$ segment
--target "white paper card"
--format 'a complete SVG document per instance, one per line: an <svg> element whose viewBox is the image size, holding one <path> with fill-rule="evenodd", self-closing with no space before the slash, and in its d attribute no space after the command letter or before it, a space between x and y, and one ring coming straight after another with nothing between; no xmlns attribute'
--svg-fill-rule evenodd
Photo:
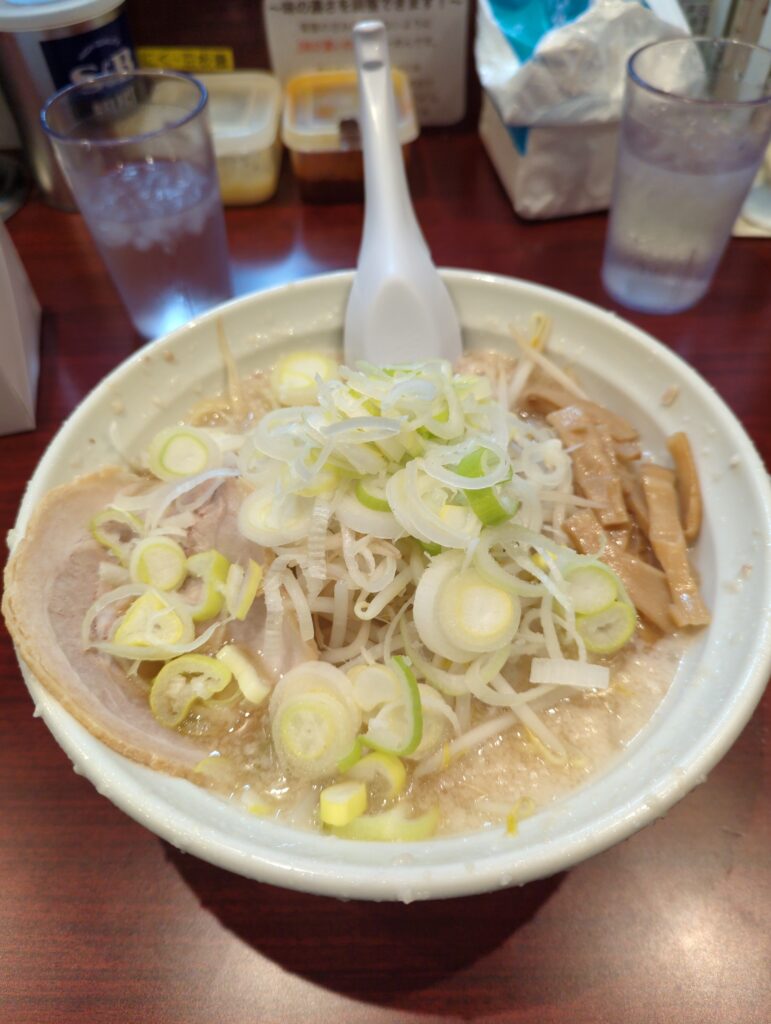
<svg viewBox="0 0 771 1024"><path fill-rule="evenodd" d="M420 125L449 125L461 120L465 112L466 91L468 0L263 0L269 55L273 70L283 84L294 75L304 71L348 68L355 64L352 46L352 28L356 22L368 19L382 20L387 27L391 63L405 72L409 77Z"/></svg>
<svg viewBox="0 0 771 1024"><path fill-rule="evenodd" d="M35 409L39 364L40 307L5 225L0 221L0 323L0 436L32 429L35 425Z"/></svg>

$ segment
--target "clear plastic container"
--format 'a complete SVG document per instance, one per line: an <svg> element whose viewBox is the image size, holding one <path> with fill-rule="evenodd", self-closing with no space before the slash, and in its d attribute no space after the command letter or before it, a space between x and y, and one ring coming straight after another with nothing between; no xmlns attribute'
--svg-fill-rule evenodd
<svg viewBox="0 0 771 1024"><path fill-rule="evenodd" d="M282 150L279 129L281 106L281 89L276 77L266 72L238 71L197 75L209 93L209 116L223 203L227 205L248 205L263 202L272 197L277 188Z"/></svg>
<svg viewBox="0 0 771 1024"><path fill-rule="evenodd" d="M336 201L361 197L363 193L363 164L358 124L359 98L355 68L344 70L303 73L289 80L285 88L282 128L283 141L290 153L294 173L298 180L303 198L316 201ZM417 137L419 132L409 80L402 71L392 69L399 135L406 162L409 158L410 145Z"/></svg>

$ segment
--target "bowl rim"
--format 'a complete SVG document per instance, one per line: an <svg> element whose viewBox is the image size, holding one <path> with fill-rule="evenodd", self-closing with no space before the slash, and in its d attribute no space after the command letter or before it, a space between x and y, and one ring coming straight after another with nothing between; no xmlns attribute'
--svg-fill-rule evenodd
<svg viewBox="0 0 771 1024"><path fill-rule="evenodd" d="M283 834L287 841L262 850L241 848L216 827L176 808L171 809L153 790L149 799L142 787L145 773L154 778L159 773L129 761L94 738L52 699L20 660L24 678L50 731L72 760L76 772L86 775L98 790L131 817L161 837L208 862L253 879L291 889L343 898L411 900L469 895L545 877L568 868L622 840L659 817L701 781L730 748L753 713L763 693L771 666L771 620L765 622L755 636L751 661L744 674L740 695L714 729L707 732L687 763L670 772L654 794L638 794L600 815L592 828L574 831L555 848L549 837L535 849L538 854L521 863L510 840L498 851L491 832L491 851L479 864L470 865L462 853L480 833L392 846L395 863L386 876L381 866L297 852L293 847L350 843L333 837L299 832L271 821L266 826ZM476 271L442 269L441 274L451 289L481 283L515 292L522 290L536 301L541 296L632 337L666 366L674 367L731 428L742 459L750 465L748 473L756 499L765 510L765 600L771 607L771 487L760 456L735 415L707 382L687 363L650 335L607 310L563 292L520 279ZM56 464L61 450L80 418L110 392L111 387L149 356L180 343L188 333L228 312L269 300L275 292L343 289L353 280L353 271L339 271L278 285L231 300L135 352L106 376L68 416L44 453L27 486L14 529L22 532L34 505L42 495L41 483ZM439 846L459 852L450 863L424 865L410 859L411 848ZM168 779L172 786L197 787L183 780ZM201 790L199 794L221 805L222 800Z"/></svg>

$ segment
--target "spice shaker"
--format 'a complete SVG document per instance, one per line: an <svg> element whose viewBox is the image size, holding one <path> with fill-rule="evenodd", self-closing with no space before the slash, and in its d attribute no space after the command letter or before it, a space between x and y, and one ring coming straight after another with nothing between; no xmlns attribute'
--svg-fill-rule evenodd
<svg viewBox="0 0 771 1024"><path fill-rule="evenodd" d="M0 79L17 124L32 172L46 201L61 208L75 210L76 206L40 123L40 110L45 100L55 91L67 85L104 72L130 70L136 65L122 0L39 0L31 3L26 0L0 0Z"/></svg>

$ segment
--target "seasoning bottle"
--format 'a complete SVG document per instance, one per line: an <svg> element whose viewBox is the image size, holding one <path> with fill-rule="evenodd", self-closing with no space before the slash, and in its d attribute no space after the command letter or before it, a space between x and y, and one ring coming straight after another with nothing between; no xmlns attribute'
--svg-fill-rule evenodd
<svg viewBox="0 0 771 1024"><path fill-rule="evenodd" d="M0 76L3 88L15 118L32 171L46 201L63 209L74 210L76 206L40 123L40 110L44 101L58 89L100 73L132 69L136 65L122 0L42 0L30 3L25 0L0 0Z"/></svg>

